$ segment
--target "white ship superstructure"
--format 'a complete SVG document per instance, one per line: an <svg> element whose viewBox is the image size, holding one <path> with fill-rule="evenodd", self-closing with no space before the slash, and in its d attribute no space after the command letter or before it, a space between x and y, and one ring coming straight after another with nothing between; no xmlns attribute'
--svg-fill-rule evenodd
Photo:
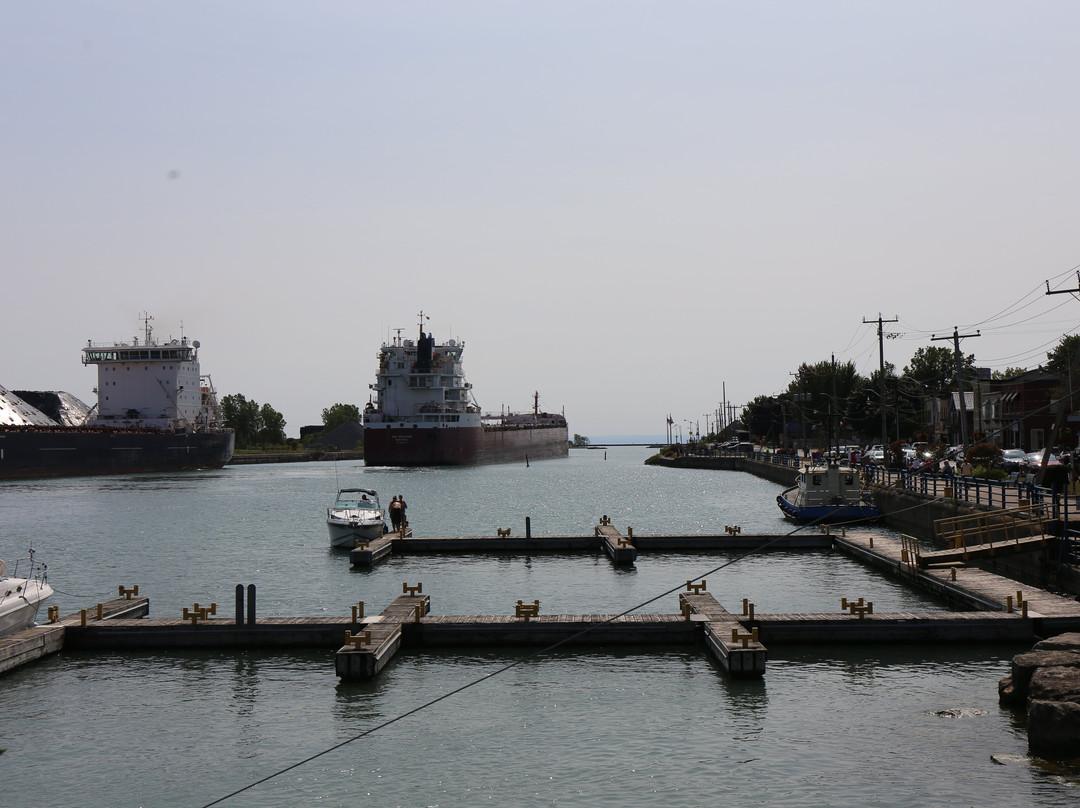
<svg viewBox="0 0 1080 808"><path fill-rule="evenodd" d="M193 431L215 428L220 425L220 408L209 376L201 376L198 356L199 342L182 337L161 343L154 339L150 322L152 318L146 316L143 342L136 337L129 343L120 342L105 344L89 342L83 350L83 364L98 366L97 409L87 424L101 426L155 428L168 430L181 429Z"/></svg>
<svg viewBox="0 0 1080 808"><path fill-rule="evenodd" d="M221 411L210 377L201 375L198 353L200 343L183 337L159 344L153 337L149 315L144 316L144 338L109 344L88 343L82 350L82 364L98 366L97 404L90 408L65 392L21 390L16 395L0 387L0 480L81 475L165 472L223 467L234 455L235 433L223 425Z"/></svg>
<svg viewBox="0 0 1080 808"><path fill-rule="evenodd" d="M471 386L465 379L461 359L465 344L452 339L441 345L436 345L433 337L421 331L417 341L401 338L400 333L390 342L382 345L379 355L379 367L376 383L370 386L375 392L375 402L369 403L365 416L365 426L372 428L442 428L481 427L480 409L473 399Z"/></svg>
<svg viewBox="0 0 1080 808"><path fill-rule="evenodd" d="M567 428L565 417L540 412L536 403L532 414L483 416L462 368L463 343L452 339L437 345L432 335L423 331L423 313L418 341L401 338L401 334L381 347L373 400L367 404L364 417L364 452L366 465L381 466L471 465L564 456L568 455Z"/></svg>

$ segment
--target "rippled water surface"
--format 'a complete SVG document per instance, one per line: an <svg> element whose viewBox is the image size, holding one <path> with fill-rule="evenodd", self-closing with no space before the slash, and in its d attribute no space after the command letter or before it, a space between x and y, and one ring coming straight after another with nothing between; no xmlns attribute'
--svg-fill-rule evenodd
<svg viewBox="0 0 1080 808"><path fill-rule="evenodd" d="M1019 647L977 646L771 647L764 681L730 681L702 648L577 649L528 658L520 651L405 652L372 683L339 685L330 653L215 653L61 654L0 679L0 769L7 784L24 783L40 805L201 806L320 753L326 753L220 804L236 806L710 805L811 806L1065 806L1080 798L1080 779L1073 770L1047 770L1026 759L1026 732L996 701L996 685ZM760 611L838 611L841 596L874 599L876 611L944 609L943 605L836 554L779 552L740 558L732 554L641 554L633 569L617 569L601 554L414 557L393 558L369 571L350 570L347 553L330 550L323 518L337 487L363 485L405 496L417 535L493 535L497 526L522 534L526 515L536 535L587 534L603 514L639 533L712 533L737 523L746 531L788 532L774 501L780 487L740 473L656 469L642 465L644 448L574 451L567 460L471 469L367 470L357 464L302 464L236 467L213 473L96 478L0 484L0 558L20 557L31 543L46 562L64 613L116 596L116 585L139 584L155 616L178 616L182 607L216 600L229 613L235 583L256 583L262 615L345 614L358 599L377 612L401 591L402 582L423 582L436 614L511 613L513 601L540 599L544 613L615 613L662 595L644 611L676 612L677 597L663 594L708 571L708 589L731 610L749 597ZM968 718L947 718L938 713L968 707Z"/></svg>

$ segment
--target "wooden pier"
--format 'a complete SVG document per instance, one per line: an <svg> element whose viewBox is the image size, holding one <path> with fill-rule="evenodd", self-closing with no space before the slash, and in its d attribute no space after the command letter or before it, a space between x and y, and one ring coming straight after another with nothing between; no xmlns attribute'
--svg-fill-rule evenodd
<svg viewBox="0 0 1080 808"><path fill-rule="evenodd" d="M60 650L66 646L69 632L78 630L86 625L92 625L125 618L145 616L150 608L148 598L132 597L133 591L128 596L100 604L90 610L84 610L61 618L53 613L49 622L31 627L10 635L0 637L0 675Z"/></svg>
<svg viewBox="0 0 1080 808"><path fill-rule="evenodd" d="M430 552L534 552L538 550L606 552L615 563L634 563L640 550L663 550L832 549L960 606L964 610L876 614L870 601L841 599L833 614L755 614L754 604L743 601L740 612L727 610L706 588L706 581L690 582L678 598L679 611L671 614L545 614L538 601L509 604L505 615L442 616L431 613L431 596L420 583L403 585L402 593L378 615L365 616L363 602L354 605L350 616L307 618L256 618L254 588L236 587L235 617L218 616L216 605L195 604L173 619L148 619L149 599L127 596L82 612L0 639L0 674L61 649L86 652L142 649L277 648L336 648L335 671L345 681L376 677L402 648L520 647L701 644L709 650L721 668L734 676L764 676L768 644L1020 642L1080 629L1080 603L958 561L942 561L943 555L921 551L913 538L892 539L864 530L815 531L783 535L745 535L731 528L726 536L653 536L623 535L608 522L597 526L593 536L550 538L412 538L391 534L349 553ZM1010 536L1002 542L982 541L985 550L1010 544L1015 552L1039 547L1046 536ZM979 547L965 544L970 559Z"/></svg>
<svg viewBox="0 0 1080 808"><path fill-rule="evenodd" d="M422 584L412 587L403 583L404 594L395 599L381 614L364 623L361 631L349 632L345 637L345 645L336 653L335 668L338 676L343 679L371 679L381 671L401 647L405 625L417 623L426 615L430 607L430 598L422 593Z"/></svg>
<svg viewBox="0 0 1080 808"><path fill-rule="evenodd" d="M350 550L350 565L367 568L393 555L499 553L510 554L562 553L581 552L596 554L605 553L615 565L634 564L641 552L692 552L726 550L739 551L765 548L780 550L809 549L831 549L833 540L827 534L815 532L788 534L745 534L735 525L722 535L682 534L636 535L629 526L624 534L612 525L608 517L602 517L592 535L560 536L534 536L527 530L524 536L503 535L464 537L417 537L392 533Z"/></svg>

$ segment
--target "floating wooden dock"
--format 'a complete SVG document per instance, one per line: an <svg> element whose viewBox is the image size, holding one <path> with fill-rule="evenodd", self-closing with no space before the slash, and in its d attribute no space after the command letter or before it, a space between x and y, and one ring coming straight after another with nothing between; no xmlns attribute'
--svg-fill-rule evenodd
<svg viewBox="0 0 1080 808"><path fill-rule="evenodd" d="M743 534L739 528L732 526L725 535L680 534L636 535L629 526L624 535L604 517L594 529L593 535L562 536L533 536L527 530L525 536L504 535L480 537L429 537L401 536L391 533L349 551L352 566L369 567L393 555L497 553L506 554L567 553L577 552L604 553L617 565L635 563L642 552L669 552L736 551L767 548L776 550L813 549L830 549L833 541L828 534L813 532L786 534Z"/></svg>
<svg viewBox="0 0 1080 808"><path fill-rule="evenodd" d="M149 602L147 598L138 598L129 596L99 604L93 610L85 610L60 618L53 612L51 622L30 627L14 634L0 637L0 674L33 662L49 654L57 652L67 645L69 631L78 629L87 624L97 624L130 617L140 617L148 614Z"/></svg>
<svg viewBox="0 0 1080 808"><path fill-rule="evenodd" d="M216 606L195 605L174 619L148 619L149 599L127 597L0 639L0 674L60 649L91 652L140 649L277 648L336 648L335 670L343 681L376 677L402 648L521 647L700 644L708 648L720 666L734 676L764 676L768 643L895 643L1020 642L1080 629L1080 603L959 562L939 562L936 555L921 552L914 538L891 539L866 530L826 531L781 536L744 535L732 530L727 536L663 537L622 536L611 524L601 524L591 537L513 539L509 536L466 539L385 537L362 549L375 554L398 543L414 552L536 552L522 547L583 549L586 541L593 552L607 552L616 563L625 563L631 549L673 550L831 548L961 606L965 610L875 614L872 601L841 599L834 614L756 614L754 604L743 601L740 612L724 608L702 582L690 582L678 598L679 611L671 614L545 614L538 601L509 604L507 615L443 616L431 613L431 598L420 583L403 585L403 593L379 614L366 617L363 602L353 606L351 616L308 618L256 618L254 587L249 587L246 604L242 587L237 585L235 618L218 616ZM1038 547L1039 537L1013 538L1012 545Z"/></svg>
<svg viewBox="0 0 1080 808"><path fill-rule="evenodd" d="M680 614L541 615L538 602L517 604L513 615L431 616L429 598L415 594L399 597L363 631L338 650L334 669L342 680L367 680L378 674L400 648L523 647L692 644L704 643L724 670L736 677L757 677L766 674L767 642L827 645L858 643L1030 642L1039 618L1019 611L937 612L874 614L872 602L840 600L841 614L755 614L753 605L744 601L742 614L728 612L706 588L706 581L687 583L687 591L679 594ZM1080 625L1080 609L1073 609L1073 620Z"/></svg>

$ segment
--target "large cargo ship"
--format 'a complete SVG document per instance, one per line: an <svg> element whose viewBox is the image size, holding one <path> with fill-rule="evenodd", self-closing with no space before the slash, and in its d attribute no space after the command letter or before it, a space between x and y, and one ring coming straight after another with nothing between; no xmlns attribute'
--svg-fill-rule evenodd
<svg viewBox="0 0 1080 808"><path fill-rule="evenodd" d="M98 366L97 405L91 409L66 393L10 391L0 387L0 479L6 479L189 470L222 467L233 457L234 433L222 425L220 408L210 376L201 375L198 354L200 343L183 337L161 344L153 338L149 315L144 317L144 340L103 344L88 343L83 349L82 364Z"/></svg>
<svg viewBox="0 0 1080 808"><path fill-rule="evenodd" d="M364 464L372 466L420 466L488 464L568 456L568 428L564 415L540 412L539 395L535 393L532 413L483 415L462 370L463 344L452 339L437 345L431 333L424 334L422 314L419 340L402 339L400 334L381 346L374 401L367 403L364 418Z"/></svg>

